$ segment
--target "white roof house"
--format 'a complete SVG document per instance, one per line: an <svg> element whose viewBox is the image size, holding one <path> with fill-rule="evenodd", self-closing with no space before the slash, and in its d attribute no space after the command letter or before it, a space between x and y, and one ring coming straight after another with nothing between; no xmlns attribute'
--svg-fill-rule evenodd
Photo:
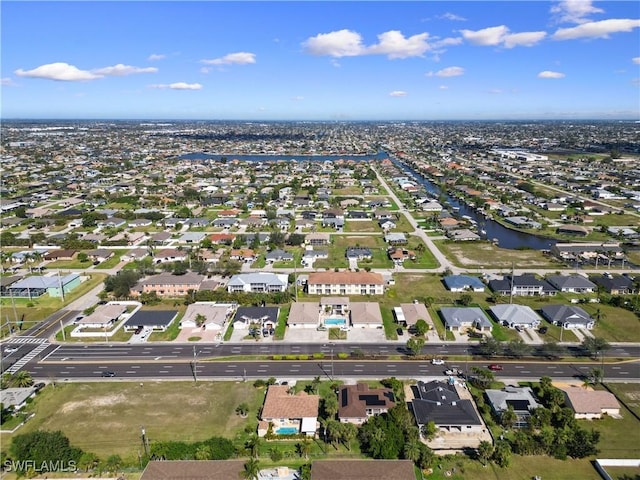
<svg viewBox="0 0 640 480"><path fill-rule="evenodd" d="M179 325L181 329L188 328L201 328L205 330L220 330L225 326L226 322L235 310L237 304L218 304L214 302L198 302L189 305ZM199 320L202 320L202 324L198 326ZM200 315L205 318L199 318Z"/></svg>
<svg viewBox="0 0 640 480"><path fill-rule="evenodd" d="M522 305L512 304L501 304L490 307L490 311L498 322L511 328L519 327L522 328L530 328L535 329L540 325L541 319L531 307Z"/></svg>

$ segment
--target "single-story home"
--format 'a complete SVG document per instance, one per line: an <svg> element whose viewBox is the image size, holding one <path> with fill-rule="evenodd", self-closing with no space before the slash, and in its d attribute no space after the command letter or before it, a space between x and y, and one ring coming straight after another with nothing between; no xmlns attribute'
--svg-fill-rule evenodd
<svg viewBox="0 0 640 480"><path fill-rule="evenodd" d="M456 292L470 291L477 292L484 292L485 286L481 279L477 277L468 275L449 275L443 278L444 285L449 291Z"/></svg>
<svg viewBox="0 0 640 480"><path fill-rule="evenodd" d="M467 330L478 330L482 332L491 332L492 328L492 324L482 309L478 307L444 307L439 310L447 330L457 331L461 332Z"/></svg>
<svg viewBox="0 0 640 480"><path fill-rule="evenodd" d="M383 387L372 389L365 383L358 383L354 385L345 385L341 386L338 394L338 406L339 404L338 417L339 421L343 423L352 423L358 425L362 425L369 417L387 412L391 408L395 405L395 398L392 389Z"/></svg>
<svg viewBox="0 0 640 480"><path fill-rule="evenodd" d="M368 328L382 328L383 324L379 303L375 302L351 302L351 309L350 314L351 324L353 327Z"/></svg>
<svg viewBox="0 0 640 480"><path fill-rule="evenodd" d="M562 292L577 293L594 293L597 289L597 285L581 275L575 274L569 275L553 275L546 277L547 282Z"/></svg>
<svg viewBox="0 0 640 480"><path fill-rule="evenodd" d="M541 322L540 318L531 307L522 305L512 304L501 304L490 307L490 311L498 323L511 328L529 328L533 329L538 328Z"/></svg>
<svg viewBox="0 0 640 480"><path fill-rule="evenodd" d="M514 426L517 428L522 428L527 426L531 412L535 409L541 406L537 401L530 387L520 387L508 386L501 390L491 389L485 390L485 394L490 405L494 413L498 418L511 407L516 415L517 419Z"/></svg>
<svg viewBox="0 0 640 480"><path fill-rule="evenodd" d="M139 310L125 322L124 327L125 331L134 331L140 328L148 328L157 331L164 331L168 328L178 315L178 310Z"/></svg>
<svg viewBox="0 0 640 480"><path fill-rule="evenodd" d="M279 307L239 307L234 317L234 329L248 329L252 323L260 325L260 329L274 329L278 321Z"/></svg>
<svg viewBox="0 0 640 480"><path fill-rule="evenodd" d="M302 390L293 396L289 391L289 386L283 385L269 385L261 412L258 428L258 436L264 437L270 429L276 435L303 433L308 436L315 436L318 425L317 419L320 396L316 395L310 395Z"/></svg>
<svg viewBox="0 0 640 480"><path fill-rule="evenodd" d="M84 328L108 328L115 324L120 317L127 311L127 305L115 303L109 303L104 305L99 305L94 311L94 312L78 321L78 325Z"/></svg>
<svg viewBox="0 0 640 480"><path fill-rule="evenodd" d="M317 328L319 324L319 318L320 306L318 302L293 302L290 309L287 323L290 328Z"/></svg>
<svg viewBox="0 0 640 480"><path fill-rule="evenodd" d="M561 388L564 394L567 406L575 411L575 419L593 419L600 418L604 415L618 416L620 413L620 406L618 401L614 395L607 391L597 391L585 389L581 387L571 387Z"/></svg>
<svg viewBox="0 0 640 480"><path fill-rule="evenodd" d="M572 329L581 328L592 329L595 325L595 320L585 311L581 308L573 305L547 305L540 309L542 316L551 323L556 325L561 326L565 329Z"/></svg>
<svg viewBox="0 0 640 480"><path fill-rule="evenodd" d="M189 305L179 325L181 329L185 329L222 330L229 319L235 310L237 304L219 304L215 302L197 302Z"/></svg>

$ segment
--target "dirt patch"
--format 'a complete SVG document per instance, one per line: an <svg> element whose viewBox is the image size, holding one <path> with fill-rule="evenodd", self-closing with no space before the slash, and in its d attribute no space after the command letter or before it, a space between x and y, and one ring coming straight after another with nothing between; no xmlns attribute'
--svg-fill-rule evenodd
<svg viewBox="0 0 640 480"><path fill-rule="evenodd" d="M80 408L89 409L112 406L116 405L116 404L128 402L127 396L121 394L112 395L93 398L87 401L74 401L65 403L60 410L61 413L68 413Z"/></svg>

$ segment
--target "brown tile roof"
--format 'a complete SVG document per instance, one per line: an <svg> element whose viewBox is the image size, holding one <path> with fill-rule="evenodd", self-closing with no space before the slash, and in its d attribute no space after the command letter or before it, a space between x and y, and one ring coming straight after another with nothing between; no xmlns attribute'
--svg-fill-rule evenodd
<svg viewBox="0 0 640 480"><path fill-rule="evenodd" d="M287 418L291 419L317 417L318 413L319 395L309 395L302 391L293 396L288 393L289 387L282 385L270 385L267 392L264 403L261 416L262 419L277 418Z"/></svg>
<svg viewBox="0 0 640 480"><path fill-rule="evenodd" d="M413 463L409 460L316 460L312 463L311 476L311 480L416 480Z"/></svg>
<svg viewBox="0 0 640 480"><path fill-rule="evenodd" d="M619 409L620 405L614 395L609 392L603 391L597 391L587 390L577 387L563 389L567 398L568 402L577 414L602 413L602 409Z"/></svg>
<svg viewBox="0 0 640 480"><path fill-rule="evenodd" d="M381 274L372 272L359 272L343 271L341 272L315 272L309 274L308 283L311 284L334 284L338 285L343 284L354 284L358 285L363 284L376 284L383 285L384 281Z"/></svg>
<svg viewBox="0 0 640 480"><path fill-rule="evenodd" d="M365 418L367 415L367 408L371 408L387 410L393 407L395 403L392 399L394 398L392 389L386 388L370 389L368 385L363 383L357 383L359 384L343 386L340 390L338 399L339 407L338 416L340 419L355 418Z"/></svg>
<svg viewBox="0 0 640 480"><path fill-rule="evenodd" d="M377 302L352 302L350 306L351 312L351 321L353 325L364 324L369 324L376 323L382 325L383 321L379 305Z"/></svg>
<svg viewBox="0 0 640 480"><path fill-rule="evenodd" d="M183 461L150 461L141 476L140 480L222 480L239 479L242 471L245 460L218 460L198 461L187 460Z"/></svg>
<svg viewBox="0 0 640 480"><path fill-rule="evenodd" d="M288 318L288 323L305 324L318 324L320 308L318 302L292 302Z"/></svg>

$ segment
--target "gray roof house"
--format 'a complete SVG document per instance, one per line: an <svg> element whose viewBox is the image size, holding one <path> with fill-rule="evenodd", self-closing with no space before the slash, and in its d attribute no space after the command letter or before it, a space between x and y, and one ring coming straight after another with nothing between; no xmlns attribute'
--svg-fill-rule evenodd
<svg viewBox="0 0 640 480"><path fill-rule="evenodd" d="M485 286L483 282L478 277L467 275L450 275L443 278L443 282L448 290L454 292L470 291L479 292L484 292Z"/></svg>
<svg viewBox="0 0 640 480"><path fill-rule="evenodd" d="M536 400L530 387L520 387L508 386L501 390L487 389L485 394L495 414L499 416L510 407L512 407L517 418L515 425L516 428L521 428L527 426L531 411L541 406Z"/></svg>
<svg viewBox="0 0 640 480"><path fill-rule="evenodd" d="M294 257L290 252L287 252L281 249L274 249L266 254L265 257L267 263L273 263L277 261L292 261Z"/></svg>
<svg viewBox="0 0 640 480"><path fill-rule="evenodd" d="M257 273L251 273L234 275L227 284L227 292L248 292L252 293L275 292L282 292L286 290L288 283L288 274L277 274L262 272Z"/></svg>
<svg viewBox="0 0 640 480"><path fill-rule="evenodd" d="M541 322L540 318L531 307L522 305L512 304L502 304L493 306L489 309L491 313L497 321L503 325L513 328L517 327L524 328L538 328Z"/></svg>
<svg viewBox="0 0 640 480"><path fill-rule="evenodd" d="M561 292L578 293L594 293L597 289L596 284L578 274L571 275L554 275L546 277L547 281Z"/></svg>
<svg viewBox="0 0 640 480"><path fill-rule="evenodd" d="M595 320L586 312L582 308L572 305L548 305L541 308L541 312L544 318L555 325L561 326L565 329L570 329L581 328L592 329L595 324Z"/></svg>
<svg viewBox="0 0 640 480"><path fill-rule="evenodd" d="M487 317L482 309L478 307L444 307L439 310L447 330L460 331L471 329L476 329L485 332L490 332L492 328L492 323Z"/></svg>

